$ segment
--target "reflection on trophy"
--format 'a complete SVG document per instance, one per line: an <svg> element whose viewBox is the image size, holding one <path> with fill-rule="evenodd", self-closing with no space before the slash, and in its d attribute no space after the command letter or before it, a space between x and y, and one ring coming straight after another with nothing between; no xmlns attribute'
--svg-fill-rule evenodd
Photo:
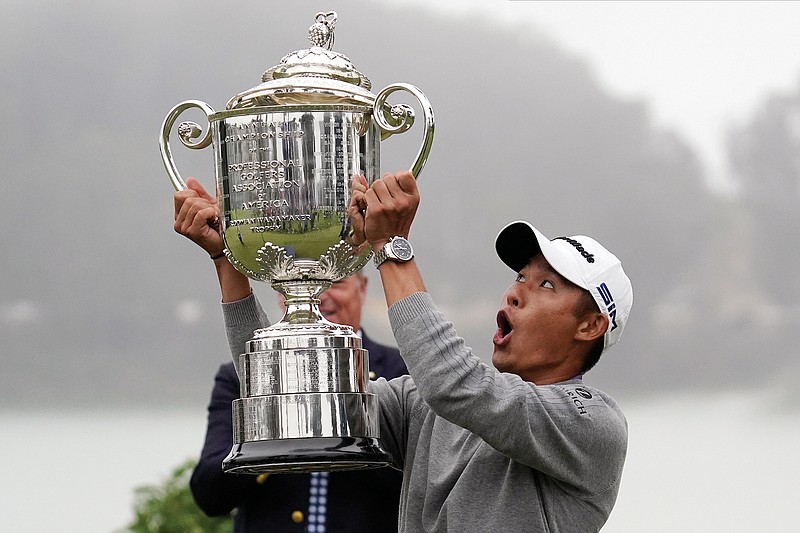
<svg viewBox="0 0 800 533"><path fill-rule="evenodd" d="M423 142L410 171L417 177L426 162L433 138L433 113L427 98L412 84L392 84L373 96L370 82L345 56L332 50L336 13L319 13L309 31L310 48L290 53L262 75L262 83L233 97L220 113L201 101L189 100L176 105L165 118L160 138L161 155L175 190L187 188L173 161L168 138L179 115L193 107L205 112L209 125L205 132L196 122L179 123L178 138L188 148L201 149L213 144L225 253L233 265L251 279L265 281L285 296L287 310L281 321L265 329L257 330L238 359L242 397L233 403L234 446L223 464L224 471L248 473L351 469L384 466L391 460L380 444L377 399L367 391L369 371L367 354L351 327L325 321L318 308L319 297L331 284L355 272L369 260L372 252L368 244L355 245L346 211L351 196L350 176L361 173L371 184L380 174L380 140L408 130L414 123L414 110L405 104L389 105L386 98L395 91L410 92L420 103L425 119Z"/></svg>

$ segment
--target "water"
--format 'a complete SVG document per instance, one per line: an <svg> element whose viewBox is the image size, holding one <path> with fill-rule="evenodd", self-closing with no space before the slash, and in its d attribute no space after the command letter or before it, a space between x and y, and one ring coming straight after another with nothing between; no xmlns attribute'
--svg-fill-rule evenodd
<svg viewBox="0 0 800 533"><path fill-rule="evenodd" d="M603 533L636 533L794 531L794 511L799 493L793 478L800 472L800 455L795 450L800 441L800 410L784 402L791 398L753 394L698 394L623 404L630 426L629 454L618 503ZM205 411L200 408L192 411L184 409L7 412L0 413L0 454L5 458L0 493L0 511L4 531L32 533L44 532L109 533L127 524L132 519L133 487L158 483L185 459L197 456L205 431Z"/></svg>
<svg viewBox="0 0 800 533"><path fill-rule="evenodd" d="M205 428L205 409L201 405L196 411L182 410L115 410L23 412L4 412L0 414L0 454L4 459L0 498L1 530L11 533L93 533L109 533L126 525L133 519L133 487L158 483L169 475L174 468L189 458L196 457L201 449Z"/></svg>
<svg viewBox="0 0 800 533"><path fill-rule="evenodd" d="M799 495L795 479L800 470L800 454L796 453L800 439L800 411L789 394L747 394L695 395L669 398L623 406L630 425L629 453L617 506L603 531L607 533L687 533L696 532L709 533L797 531L794 506Z"/></svg>

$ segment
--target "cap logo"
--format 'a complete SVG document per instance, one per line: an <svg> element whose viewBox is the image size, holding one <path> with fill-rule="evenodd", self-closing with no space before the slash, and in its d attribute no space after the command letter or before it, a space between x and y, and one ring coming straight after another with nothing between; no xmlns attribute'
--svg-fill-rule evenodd
<svg viewBox="0 0 800 533"><path fill-rule="evenodd" d="M581 243L573 239L566 237L558 237L552 240L563 240L574 246L579 253L585 258L587 262L591 263L595 262L594 256L585 250Z"/></svg>
<svg viewBox="0 0 800 533"><path fill-rule="evenodd" d="M616 304L615 304L611 293L605 282L596 288L602 298L607 310L608 315L611 322L611 326L608 331L611 332L619 326L616 322Z"/></svg>

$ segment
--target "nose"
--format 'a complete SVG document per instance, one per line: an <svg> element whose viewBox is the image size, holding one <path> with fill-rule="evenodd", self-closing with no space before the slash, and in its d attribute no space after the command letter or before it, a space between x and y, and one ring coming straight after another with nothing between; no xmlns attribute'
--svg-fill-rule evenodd
<svg viewBox="0 0 800 533"><path fill-rule="evenodd" d="M516 287L513 285L506 291L504 299L507 305L514 307L519 307L520 303L519 299L514 289Z"/></svg>
<svg viewBox="0 0 800 533"><path fill-rule="evenodd" d="M319 297L320 301L321 304L325 304L329 301L331 297L328 293L328 291L324 291Z"/></svg>

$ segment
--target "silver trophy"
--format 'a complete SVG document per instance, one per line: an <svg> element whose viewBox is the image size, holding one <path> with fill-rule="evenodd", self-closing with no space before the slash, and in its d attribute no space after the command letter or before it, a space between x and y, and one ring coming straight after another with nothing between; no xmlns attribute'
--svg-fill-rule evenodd
<svg viewBox="0 0 800 533"><path fill-rule="evenodd" d="M310 48L290 53L262 75L262 83L233 97L219 113L202 101L190 100L176 105L165 118L160 137L160 151L168 174L176 191L187 188L173 161L169 140L176 118L191 107L205 112L209 125L205 132L196 122L180 122L177 133L183 145L194 150L213 145L225 252L234 267L252 279L268 282L285 297L287 311L280 322L255 332L239 357L241 397L233 403L234 446L222 465L226 472L262 473L267 472L354 469L385 466L391 459L380 445L377 399L366 390L369 378L368 355L351 327L328 322L319 312L319 295L335 282L359 270L371 257L371 247L353 243L351 223L346 213L351 194L351 175L361 174L371 183L380 175L380 142L389 136L407 131L414 123L414 110L408 104L388 105L387 97L398 90L410 93L420 102L425 121L424 140L411 170L416 177L424 166L433 140L434 120L431 105L421 91L410 84L394 83L373 96L370 81L343 55L332 50L336 12L318 13L309 31Z"/></svg>

